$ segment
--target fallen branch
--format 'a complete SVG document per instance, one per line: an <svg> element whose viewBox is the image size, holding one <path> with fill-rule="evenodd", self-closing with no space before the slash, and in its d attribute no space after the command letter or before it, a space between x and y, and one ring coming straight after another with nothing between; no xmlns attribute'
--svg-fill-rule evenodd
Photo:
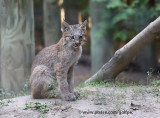
<svg viewBox="0 0 160 118"><path fill-rule="evenodd" d="M146 28L137 35L125 45L121 48L115 52L114 56L105 64L101 67L102 68L91 77L87 80L84 82L87 83L96 80L101 80L114 81L116 76L125 69L128 64L132 61L133 57L135 57L137 53L141 51L141 49L149 43L159 34L160 34L160 17L158 17L155 21L151 22Z"/></svg>

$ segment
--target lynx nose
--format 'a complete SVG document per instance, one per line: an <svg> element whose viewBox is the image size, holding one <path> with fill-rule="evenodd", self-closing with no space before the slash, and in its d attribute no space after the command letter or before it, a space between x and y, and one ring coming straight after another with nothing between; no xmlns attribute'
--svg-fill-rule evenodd
<svg viewBox="0 0 160 118"><path fill-rule="evenodd" d="M79 40L76 40L75 43L78 44L80 43Z"/></svg>

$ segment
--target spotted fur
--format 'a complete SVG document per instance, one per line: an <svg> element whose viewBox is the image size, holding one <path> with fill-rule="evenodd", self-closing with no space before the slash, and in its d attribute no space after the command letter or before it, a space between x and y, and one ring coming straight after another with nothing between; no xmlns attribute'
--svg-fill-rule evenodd
<svg viewBox="0 0 160 118"><path fill-rule="evenodd" d="M81 55L82 51L82 44L85 40L85 36L84 35L86 27L87 21L82 22L84 23L74 25L70 25L66 22L64 21L61 26L62 33L63 33L62 37L58 43L54 45L44 48L35 58L32 65L31 74L29 81L31 87L31 91L32 97L37 99L40 98L46 98L50 95L53 88L53 87L48 85L58 85L58 88L55 90L57 95L63 99L64 100L75 100L76 98L77 92L74 91L74 86L73 88L74 82L73 73L74 67Z"/></svg>

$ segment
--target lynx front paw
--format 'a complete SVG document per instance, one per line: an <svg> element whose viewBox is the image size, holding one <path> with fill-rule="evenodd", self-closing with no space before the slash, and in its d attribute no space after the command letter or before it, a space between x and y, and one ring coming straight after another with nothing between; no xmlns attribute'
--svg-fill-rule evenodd
<svg viewBox="0 0 160 118"><path fill-rule="evenodd" d="M72 93L67 93L69 94L62 95L62 100L68 101L72 101L76 100L76 96Z"/></svg>

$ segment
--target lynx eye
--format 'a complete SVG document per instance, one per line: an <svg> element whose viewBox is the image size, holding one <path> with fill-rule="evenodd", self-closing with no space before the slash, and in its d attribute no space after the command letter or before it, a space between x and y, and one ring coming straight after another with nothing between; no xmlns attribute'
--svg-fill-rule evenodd
<svg viewBox="0 0 160 118"><path fill-rule="evenodd" d="M84 37L80 36L78 37L81 39Z"/></svg>
<svg viewBox="0 0 160 118"><path fill-rule="evenodd" d="M65 32L69 31L69 28L65 28Z"/></svg>
<svg viewBox="0 0 160 118"><path fill-rule="evenodd" d="M68 41L69 39L70 41L70 37L69 37L64 38Z"/></svg>
<svg viewBox="0 0 160 118"><path fill-rule="evenodd" d="M74 36L71 36L71 39L74 39Z"/></svg>

